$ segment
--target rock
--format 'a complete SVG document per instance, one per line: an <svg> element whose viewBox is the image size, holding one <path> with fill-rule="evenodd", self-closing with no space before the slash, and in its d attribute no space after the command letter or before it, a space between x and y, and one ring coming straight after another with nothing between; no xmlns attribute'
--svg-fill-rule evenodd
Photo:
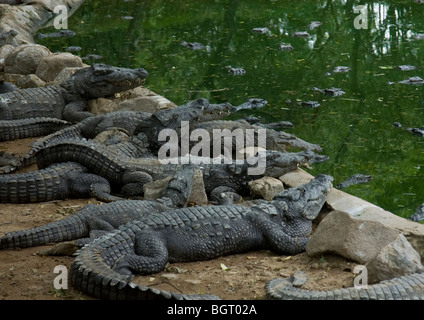
<svg viewBox="0 0 424 320"><path fill-rule="evenodd" d="M157 100L153 98L148 96L146 97L140 96L142 97L137 97L133 99L127 100L118 104L116 108L120 110L139 111L141 111L153 113L159 110L160 110L160 105L159 105Z"/></svg>
<svg viewBox="0 0 424 320"><path fill-rule="evenodd" d="M64 52L66 53L57 53L46 56L41 59L38 65L37 69L35 73L39 78L47 82L55 80L59 73L65 68L81 68L83 65L81 58L70 53Z"/></svg>
<svg viewBox="0 0 424 320"><path fill-rule="evenodd" d="M399 234L397 238L386 246L374 257L365 264L368 274L368 283L370 284L377 283L384 280L387 280L406 275L409 275L423 269L420 256L403 235Z"/></svg>
<svg viewBox="0 0 424 320"><path fill-rule="evenodd" d="M401 232L407 239L416 251L422 256L424 256L424 225L417 223L396 215L377 206L369 202L339 190L332 188L327 197L327 206L333 210L340 210L348 213L354 219L362 221L376 221L391 229ZM290 187L294 187L308 182L314 177L302 169L296 169L278 178L285 184Z"/></svg>
<svg viewBox="0 0 424 320"><path fill-rule="evenodd" d="M65 67L59 72L51 84L55 85L59 85L64 81L66 80L71 76L78 70L82 68L76 67Z"/></svg>
<svg viewBox="0 0 424 320"><path fill-rule="evenodd" d="M5 45L0 47L0 59L4 59L16 48L11 45Z"/></svg>
<svg viewBox="0 0 424 320"><path fill-rule="evenodd" d="M375 221L363 221L352 218L348 213L341 211L332 211L321 221L315 231L311 236L306 247L306 253L310 256L320 255L324 253L334 253L359 263L364 264L375 256L388 244L396 239L399 234L398 231L390 229Z"/></svg>
<svg viewBox="0 0 424 320"><path fill-rule="evenodd" d="M44 86L46 85L46 82L42 80L37 76L34 74L30 74L19 78L16 82L17 85L21 88L32 88Z"/></svg>
<svg viewBox="0 0 424 320"><path fill-rule="evenodd" d="M200 169L196 168L194 171L193 182L192 190L190 195L188 201L189 204L202 205L207 205L208 203L208 198L206 194L205 189L203 177L203 175Z"/></svg>
<svg viewBox="0 0 424 320"><path fill-rule="evenodd" d="M165 273L161 275L161 277L166 279L169 280L174 280L178 279L178 275L174 273Z"/></svg>
<svg viewBox="0 0 424 320"><path fill-rule="evenodd" d="M282 182L276 178L270 177L263 177L263 178L251 181L248 184L248 186L252 195L259 196L268 201L271 201L274 197L277 194L285 190Z"/></svg>
<svg viewBox="0 0 424 320"><path fill-rule="evenodd" d="M4 46L5 45L10 45L12 41L18 33L16 30L12 29L9 29L11 30L1 32L0 35L0 47Z"/></svg>
<svg viewBox="0 0 424 320"><path fill-rule="evenodd" d="M167 183L171 180L171 176L163 179L157 180L152 181L143 185L144 197L144 199L149 200L154 200L158 199L161 195L162 191L165 187Z"/></svg>
<svg viewBox="0 0 424 320"><path fill-rule="evenodd" d="M102 98L97 98L99 99L95 99L89 100L88 105L88 110L92 113L96 115L102 114L110 112L115 111L118 104L118 102L110 99Z"/></svg>
<svg viewBox="0 0 424 320"><path fill-rule="evenodd" d="M77 250L80 249L75 243L76 242L63 242L57 244L50 248L44 250L40 250L37 254L44 256L70 256L74 255Z"/></svg>
<svg viewBox="0 0 424 320"><path fill-rule="evenodd" d="M24 45L16 48L6 57L5 62L5 73L18 74L33 74L36 72L38 65L42 58L51 54L50 50L44 46L33 44L28 45Z"/></svg>

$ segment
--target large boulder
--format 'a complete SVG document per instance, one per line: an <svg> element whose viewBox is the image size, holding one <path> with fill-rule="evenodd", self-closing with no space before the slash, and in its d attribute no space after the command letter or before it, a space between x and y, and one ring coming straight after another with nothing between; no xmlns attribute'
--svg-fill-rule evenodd
<svg viewBox="0 0 424 320"><path fill-rule="evenodd" d="M42 57L38 64L35 74L41 79L47 82L53 81L60 74L63 69L68 68L83 68L83 63L80 57L74 55L66 52L67 53L56 53L52 54Z"/></svg>
<svg viewBox="0 0 424 320"><path fill-rule="evenodd" d="M38 65L42 58L47 56L51 54L50 50L44 46L35 44L30 44L28 45L23 45L16 48L10 53L6 56L5 61L4 72L11 74L33 74L36 72Z"/></svg>
<svg viewBox="0 0 424 320"><path fill-rule="evenodd" d="M388 211L369 202L334 188L332 188L327 197L327 204L330 209L343 211L348 213L354 219L362 221L376 221L391 229L396 230L402 233L417 252L422 256L424 256L424 225L419 223L414 222L396 215ZM301 169L297 169L278 178L286 185L290 187L294 187L309 182L313 177L313 176Z"/></svg>
<svg viewBox="0 0 424 320"><path fill-rule="evenodd" d="M309 240L306 247L306 253L311 256L315 256L327 253L334 253L354 261L364 264L376 256L381 250L398 237L399 233L398 231L388 228L376 221L363 221L352 218L348 213L341 211L332 211L321 221Z"/></svg>
<svg viewBox="0 0 424 320"><path fill-rule="evenodd" d="M381 281L415 273L423 269L420 256L403 235L399 234L397 238L386 246L374 257L369 261L366 264L368 279L369 284L377 283Z"/></svg>

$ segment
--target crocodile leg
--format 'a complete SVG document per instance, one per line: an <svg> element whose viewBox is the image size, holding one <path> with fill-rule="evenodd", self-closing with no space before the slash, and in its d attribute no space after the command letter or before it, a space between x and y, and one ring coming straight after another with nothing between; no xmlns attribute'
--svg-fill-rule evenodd
<svg viewBox="0 0 424 320"><path fill-rule="evenodd" d="M88 105L87 101L81 100L76 100L78 101L73 101L69 103L64 107L63 112L63 118L68 121L70 122L77 123L89 117L93 117L93 114L87 111Z"/></svg>

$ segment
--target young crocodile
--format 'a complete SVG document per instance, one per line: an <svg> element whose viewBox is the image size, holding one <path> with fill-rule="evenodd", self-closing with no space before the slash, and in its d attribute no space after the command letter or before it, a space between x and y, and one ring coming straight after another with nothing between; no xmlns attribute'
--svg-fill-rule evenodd
<svg viewBox="0 0 424 320"><path fill-rule="evenodd" d="M332 178L326 175L318 175L307 184L286 190L276 196L271 202L247 207L237 205L192 207L172 210L159 214L153 214L126 224L86 245L80 250L71 266L70 277L72 285L78 289L97 298L107 299L190 299L213 298L210 296L178 294L134 284L131 280L134 274L147 274L161 271L166 263L212 259L220 256L262 249L268 249L281 254L294 254L304 251L312 225L312 221L316 218L325 202L327 194L332 185Z"/></svg>

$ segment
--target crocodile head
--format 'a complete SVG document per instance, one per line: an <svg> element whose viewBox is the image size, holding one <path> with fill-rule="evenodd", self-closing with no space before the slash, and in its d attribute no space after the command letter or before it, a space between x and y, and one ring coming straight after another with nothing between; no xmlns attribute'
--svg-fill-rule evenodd
<svg viewBox="0 0 424 320"><path fill-rule="evenodd" d="M327 195L332 186L333 178L327 175L319 174L309 182L294 188L290 188L276 195L271 203L278 211L283 224L288 233L292 232L298 235L303 233L306 237L311 230L312 221L317 217L326 201Z"/></svg>
<svg viewBox="0 0 424 320"><path fill-rule="evenodd" d="M119 92L121 92L135 88L143 84L148 75L147 71L143 68L133 69L117 67L103 64L94 64L93 66L76 71L70 78L60 85L72 95L79 96L86 99L92 99L109 96Z"/></svg>
<svg viewBox="0 0 424 320"><path fill-rule="evenodd" d="M315 157L315 153L309 150L302 151L297 153L292 153L284 152L273 150L265 150L257 152L256 156L247 158L247 161L252 167L248 169L248 175L261 175L273 177L277 178L287 173L296 169L300 166L305 164Z"/></svg>

